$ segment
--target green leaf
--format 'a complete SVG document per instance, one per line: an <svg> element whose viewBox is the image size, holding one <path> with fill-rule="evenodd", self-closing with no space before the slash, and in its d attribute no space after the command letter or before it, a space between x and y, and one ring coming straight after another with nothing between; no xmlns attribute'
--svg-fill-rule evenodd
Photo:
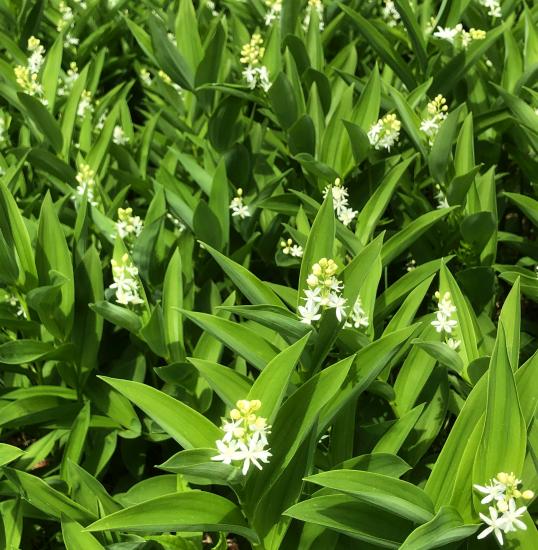
<svg viewBox="0 0 538 550"><path fill-rule="evenodd" d="M27 111L28 115L33 121L42 134L46 137L53 149L57 152L62 151L63 141L62 133L57 122L42 103L32 96L19 92L17 95L21 103Z"/></svg>
<svg viewBox="0 0 538 550"><path fill-rule="evenodd" d="M102 301L94 304L89 304L90 308L105 319L113 324L125 329L135 334L142 328L142 321L138 315L124 307L113 304L106 301Z"/></svg>
<svg viewBox="0 0 538 550"><path fill-rule="evenodd" d="M514 204L520 208L523 212L536 227L538 227L538 201L530 197L516 193L505 192L504 195L510 199Z"/></svg>
<svg viewBox="0 0 538 550"><path fill-rule="evenodd" d="M423 550L436 548L468 538L478 530L478 525L465 525L461 517L453 507L449 506L442 506L433 519L428 522L416 528L405 540L400 549L403 550Z"/></svg>
<svg viewBox="0 0 538 550"><path fill-rule="evenodd" d="M140 532L199 531L216 531L233 532L246 537L253 542L257 542L257 536L247 525L241 511L232 502L218 495L199 491L189 491L185 493L171 494L148 500L140 504L122 510L98 520L87 527L85 531L101 531L106 530Z"/></svg>
<svg viewBox="0 0 538 550"><path fill-rule="evenodd" d="M332 194L329 192L317 214L309 234L307 243L305 247L300 270L297 301L297 307L302 304L304 291L307 287L306 280L311 271L313 264L317 262L322 258L332 258L335 230L335 222L332 198Z"/></svg>
<svg viewBox="0 0 538 550"><path fill-rule="evenodd" d="M364 502L415 522L422 523L429 521L433 518L433 504L423 490L412 484L392 477L380 474L355 470L334 470L306 477L306 481L331 489L347 493Z"/></svg>
<svg viewBox="0 0 538 550"><path fill-rule="evenodd" d="M252 304L267 304L277 306L283 306L282 302L270 287L247 269L216 250L212 247L204 243L204 247L225 272L231 280Z"/></svg>
<svg viewBox="0 0 538 550"><path fill-rule="evenodd" d="M62 514L75 521L86 522L94 518L92 514L81 506L50 486L43 480L33 475L17 470L9 468L5 468L4 473L24 499L37 508L49 517L60 519Z"/></svg>
<svg viewBox="0 0 538 550"><path fill-rule="evenodd" d="M84 531L83 526L77 522L66 517L62 517L62 531L63 541L67 550L79 550L83 548L86 550L104 550L104 548L92 534Z"/></svg>
<svg viewBox="0 0 538 550"><path fill-rule="evenodd" d="M260 336L253 330L243 325L205 313L193 312L182 310L183 315L211 334L229 348L245 358L246 360L258 369L261 370L273 359L277 352L275 348L261 336Z"/></svg>
<svg viewBox="0 0 538 550"><path fill-rule="evenodd" d="M15 460L16 460L24 454L24 451L16 447L4 443L0 443L0 467L5 465Z"/></svg>
<svg viewBox="0 0 538 550"><path fill-rule="evenodd" d="M415 79L404 59L398 54L389 41L376 27L360 14L342 3L338 2L340 9L350 17L355 23L367 42L396 74L409 90L415 89L416 85Z"/></svg>
<svg viewBox="0 0 538 550"><path fill-rule="evenodd" d="M116 379L100 376L100 378L131 401L141 409L158 424L173 438L186 449L198 447L213 447L216 440L221 438L222 434L221 430L199 413L185 404L154 388L134 381Z"/></svg>
<svg viewBox="0 0 538 550"><path fill-rule="evenodd" d="M362 502L351 496L343 495L325 495L311 498L297 504L286 510L285 514L306 523L311 523L324 526L374 546L383 548L398 549L411 528L412 524L408 521L381 510L374 508L371 504Z"/></svg>
<svg viewBox="0 0 538 550"><path fill-rule="evenodd" d="M297 363L308 341L310 335L308 334L281 352L272 359L257 378L251 387L247 397L249 400L256 399L261 400L261 406L258 413L259 415L267 418L269 423L272 423L277 414L283 399L286 394L288 384Z"/></svg>
<svg viewBox="0 0 538 550"><path fill-rule="evenodd" d="M272 84L268 92L268 96L277 119L283 129L288 130L297 121L299 114L299 109L292 86L288 78L284 72L280 72Z"/></svg>

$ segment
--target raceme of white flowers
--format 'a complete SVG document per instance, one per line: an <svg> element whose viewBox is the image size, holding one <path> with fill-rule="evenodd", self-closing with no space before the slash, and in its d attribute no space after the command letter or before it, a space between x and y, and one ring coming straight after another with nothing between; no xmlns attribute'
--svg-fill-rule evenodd
<svg viewBox="0 0 538 550"><path fill-rule="evenodd" d="M243 192L242 188L237 188L237 194L232 200L229 207L232 211L232 216L241 218L239 219L244 219L251 216L251 213L248 206L244 202L243 196Z"/></svg>
<svg viewBox="0 0 538 550"><path fill-rule="evenodd" d="M246 81L249 88L254 90L257 86L267 93L271 85L268 70L266 66L261 63L266 50L263 46L263 40L260 34L256 33L252 35L250 42L242 46L240 61L245 67L242 74Z"/></svg>
<svg viewBox="0 0 538 550"><path fill-rule="evenodd" d="M437 203L436 209L440 209L449 208L450 206L448 202L448 199L446 195L439 185L440 184L436 184L435 187L437 192L436 193L434 197L436 199Z"/></svg>
<svg viewBox="0 0 538 550"><path fill-rule="evenodd" d="M486 32L479 29L472 28L467 32L461 23L452 28L448 27L445 28L438 26L436 31L432 35L438 38L450 42L456 49L466 49L473 40L484 40L486 36Z"/></svg>
<svg viewBox="0 0 538 550"><path fill-rule="evenodd" d="M445 342L451 349L456 350L459 346L461 342L449 336L458 325L458 321L451 316L456 313L457 309L455 305L453 304L450 292L446 292L441 296L440 292L436 291L435 296L438 302L438 309L435 320L431 322L431 325L435 327L436 331L443 334L445 338Z"/></svg>
<svg viewBox="0 0 538 550"><path fill-rule="evenodd" d="M347 317L346 312L346 299L342 296L343 284L335 275L338 269L337 265L332 259L322 258L312 266L312 270L306 281L308 288L304 290L305 297L301 298L305 301L304 305L298 307L298 314L302 323L309 324L320 319L323 310L330 309L335 309L337 320L341 321Z"/></svg>
<svg viewBox="0 0 538 550"><path fill-rule="evenodd" d="M41 45L40 40L33 36L28 39L27 48L31 53L28 58L26 66L22 65L17 65L14 70L17 84L22 88L23 92L29 95L34 96L40 100L46 106L47 102L43 95L43 87L39 79L39 73L43 65L45 58L45 48Z"/></svg>
<svg viewBox="0 0 538 550"><path fill-rule="evenodd" d="M323 193L323 197L325 198L329 192L332 192L333 206L339 220L346 226L347 226L355 219L359 212L354 210L348 206L348 189L342 185L340 178L336 178L334 184L325 186Z"/></svg>
<svg viewBox="0 0 538 550"><path fill-rule="evenodd" d="M118 208L118 220L116 223L116 231L120 238L124 239L135 238L139 236L143 229L143 220L138 216L133 216L133 211L131 207L126 208Z"/></svg>
<svg viewBox="0 0 538 550"><path fill-rule="evenodd" d="M76 176L76 180L79 184L76 189L75 202L80 201L86 192L88 202L93 206L98 206L99 202L96 192L96 182L94 170L86 163L82 163Z"/></svg>
<svg viewBox="0 0 538 550"><path fill-rule="evenodd" d="M251 464L261 470L262 466L259 462L268 463L270 455L267 436L271 431L266 419L255 414L261 407L261 402L257 400L239 400L236 404L236 408L231 410L229 414L230 420L223 418L222 428L224 435L222 439L216 441L216 446L220 454L211 457L211 460L231 464L235 462L243 462L242 471L243 476L247 474Z"/></svg>
<svg viewBox="0 0 538 550"><path fill-rule="evenodd" d="M77 116L80 118L84 118L89 112L89 114L93 113L94 108L92 104L92 94L89 90L84 90L81 95L78 105L77 110Z"/></svg>
<svg viewBox="0 0 538 550"><path fill-rule="evenodd" d="M401 17L395 6L394 2L391 0L386 0L381 10L381 14L386 23L391 27L394 27L398 25L401 19Z"/></svg>
<svg viewBox="0 0 538 550"><path fill-rule="evenodd" d="M359 329L363 327L365 328L369 326L369 319L364 309L363 310L362 301L359 295L353 307L349 317L344 326L347 328L353 327Z"/></svg>
<svg viewBox="0 0 538 550"><path fill-rule="evenodd" d="M501 5L499 0L479 0L479 4L483 6L488 9L488 15L495 18L499 18L502 16Z"/></svg>
<svg viewBox="0 0 538 550"><path fill-rule="evenodd" d="M372 125L367 135L370 143L376 150L382 149L383 148L390 152L391 147L398 142L401 128L401 123L395 114L387 114Z"/></svg>
<svg viewBox="0 0 538 550"><path fill-rule="evenodd" d="M112 141L117 145L126 145L129 141L129 139L122 127L120 125L116 125L113 130L113 132Z"/></svg>
<svg viewBox="0 0 538 550"><path fill-rule="evenodd" d="M58 96L65 96L69 94L75 82L79 75L78 67L76 62L71 62L70 67L67 72L65 77L64 77L61 85L58 89Z"/></svg>
<svg viewBox="0 0 538 550"><path fill-rule="evenodd" d="M114 281L109 288L115 290L115 299L118 304L125 305L133 305L142 304L143 300L139 294L139 283L137 279L138 271L137 267L131 261L127 253L122 256L120 263L114 259L111 260L112 272Z"/></svg>
<svg viewBox="0 0 538 550"><path fill-rule="evenodd" d="M442 123L447 117L448 106L446 104L446 99L440 94L427 104L427 116L421 121L420 129L428 138L430 146L432 145Z"/></svg>
<svg viewBox="0 0 538 550"><path fill-rule="evenodd" d="M324 30L324 13L323 2L320 0L308 0L306 11L302 26L305 31L308 29L312 15L312 11L316 11L319 23L319 30L322 31Z"/></svg>
<svg viewBox="0 0 538 550"><path fill-rule="evenodd" d="M282 0L265 0L265 5L269 8L265 16L265 25L268 26L272 25L276 21L280 19L282 7Z"/></svg>
<svg viewBox="0 0 538 550"><path fill-rule="evenodd" d="M480 517L487 526L476 538L481 539L493 533L501 546L504 542L503 534L527 529L525 523L520 519L527 510L526 506L518 506L517 502L519 499L530 500L534 497L533 491L528 490L521 492L518 487L523 483L512 473L500 472L484 486L475 484L474 488L484 496L480 504L489 504L488 508L489 516L479 512Z"/></svg>
<svg viewBox="0 0 538 550"><path fill-rule="evenodd" d="M18 297L14 294L7 294L5 300L10 306L16 310L16 316L19 317L27 318L26 314L24 310Z"/></svg>
<svg viewBox="0 0 538 550"><path fill-rule="evenodd" d="M170 220L170 221L174 227L175 230L179 233L185 231L186 227L186 225L180 220L174 216L170 213L166 213L166 218Z"/></svg>
<svg viewBox="0 0 538 550"><path fill-rule="evenodd" d="M281 244L282 252L286 255L290 255L290 256L299 258L303 256L303 247L293 242L293 240L289 237L286 241L282 240L280 244Z"/></svg>
<svg viewBox="0 0 538 550"><path fill-rule="evenodd" d="M178 84L172 81L171 77L165 72L163 70L159 70L158 75L164 83L170 86L177 92L180 94L184 93L183 92L183 88Z"/></svg>

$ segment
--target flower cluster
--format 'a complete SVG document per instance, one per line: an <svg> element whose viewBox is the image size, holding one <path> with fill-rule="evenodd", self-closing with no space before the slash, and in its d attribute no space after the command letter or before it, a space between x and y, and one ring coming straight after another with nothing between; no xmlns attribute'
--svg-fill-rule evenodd
<svg viewBox="0 0 538 550"><path fill-rule="evenodd" d="M60 18L57 24L57 31L59 32L66 31L65 40L65 46L77 47L79 43L79 39L72 34L71 31L75 21L75 16L73 10L65 1L61 1L58 8L60 14ZM87 7L85 2L75 1L83 10Z"/></svg>
<svg viewBox="0 0 538 550"><path fill-rule="evenodd" d="M516 501L519 499L529 500L534 497L533 491L528 490L521 492L518 488L522 481L517 479L513 473L500 472L484 486L475 484L474 488L485 496L481 500L482 504L491 504L489 507L489 516L479 512L480 517L488 527L479 534L477 538L481 539L493 532L500 544L503 545L503 533L515 532L517 529L526 530L527 526L520 518L527 510L526 506L517 507Z"/></svg>
<svg viewBox="0 0 538 550"><path fill-rule="evenodd" d="M11 307L15 309L16 316L19 317L27 318L26 314L18 297L14 294L6 294L5 300Z"/></svg>
<svg viewBox="0 0 538 550"><path fill-rule="evenodd" d="M126 134L122 127L120 125L116 125L113 130L113 132L112 141L117 145L124 145L128 143L129 142L129 138Z"/></svg>
<svg viewBox="0 0 538 550"><path fill-rule="evenodd" d="M170 221L174 227L174 228L178 233L182 233L186 228L185 224L179 219L174 216L170 213L166 213L166 218L170 220Z"/></svg>
<svg viewBox="0 0 538 550"><path fill-rule="evenodd" d="M434 196L437 202L437 204L436 208L439 209L449 208L450 206L448 199L445 193L441 188L439 184L434 185L436 189L436 193Z"/></svg>
<svg viewBox="0 0 538 550"><path fill-rule="evenodd" d="M254 89L258 86L266 92L270 88L271 84L269 80L269 75L267 67L261 63L263 57L265 53L265 49L263 46L263 40L260 34L256 33L252 35L250 42L242 46L240 61L245 67L242 73L250 89Z"/></svg>
<svg viewBox="0 0 538 550"><path fill-rule="evenodd" d="M89 112L89 114L93 113L94 108L92 104L92 93L88 90L84 90L81 95L78 105L77 110L77 116L80 118L84 118Z"/></svg>
<svg viewBox="0 0 538 550"><path fill-rule="evenodd" d="M338 269L337 264L331 259L323 258L312 266L312 270L306 281L308 289L304 290L305 297L303 299L305 302L304 306L298 306L298 313L302 323L309 324L320 319L322 311L326 309L335 309L336 316L339 322L346 318L346 299L342 296L343 284L335 275Z"/></svg>
<svg viewBox="0 0 538 550"><path fill-rule="evenodd" d="M440 292L436 291L435 296L438 302L438 309L435 320L430 323L434 326L437 332L445 334L445 342L451 349L455 350L460 346L460 341L456 340L449 336L458 324L457 320L452 318L453 314L458 310L452 301L450 292L446 292L441 296Z"/></svg>
<svg viewBox="0 0 538 550"><path fill-rule="evenodd" d="M63 79L62 84L58 89L58 96L65 96L69 94L73 86L79 75L78 67L76 62L71 62L68 70L65 77Z"/></svg>
<svg viewBox="0 0 538 550"><path fill-rule="evenodd" d="M488 15L495 18L501 18L502 14L500 2L499 0L479 0L479 3L483 6L488 9Z"/></svg>
<svg viewBox="0 0 538 550"><path fill-rule="evenodd" d="M86 163L82 163L76 176L76 180L79 184L76 189L76 194L75 201L82 199L86 193L88 202L93 206L98 206L99 202L96 193L96 182L94 170Z"/></svg>
<svg viewBox="0 0 538 550"><path fill-rule="evenodd" d="M244 202L243 196L243 192L242 188L237 188L237 194L232 200L229 207L232 211L232 216L234 217L236 216L242 219L252 216L248 206Z"/></svg>
<svg viewBox="0 0 538 550"><path fill-rule="evenodd" d="M116 231L120 238L125 239L135 238L139 236L143 229L143 220L138 216L133 216L133 211L131 207L125 208L127 209L118 208L118 220L116 223Z"/></svg>
<svg viewBox="0 0 538 550"><path fill-rule="evenodd" d="M381 14L383 18L389 27L393 27L397 26L401 19L401 17L395 6L394 2L391 0L385 0L382 8L381 9Z"/></svg>
<svg viewBox="0 0 538 550"><path fill-rule="evenodd" d="M348 206L348 189L342 185L340 178L336 178L334 184L325 186L323 193L324 199L330 191L332 194L333 202L333 206L339 220L347 227L355 218L358 214L358 211L354 211L351 207Z"/></svg>
<svg viewBox="0 0 538 550"><path fill-rule="evenodd" d="M21 87L24 93L37 97L46 106L47 102L43 95L43 87L39 80L39 73L44 62L45 58L45 50L38 39L32 35L28 40L27 47L30 52L26 66L22 65L16 66L14 70L17 84Z"/></svg>
<svg viewBox="0 0 538 550"><path fill-rule="evenodd" d="M391 147L398 142L401 127L401 123L395 114L387 114L376 123L372 125L367 135L370 143L377 150L383 148L390 152Z"/></svg>
<svg viewBox="0 0 538 550"><path fill-rule="evenodd" d="M166 84L170 86L177 92L180 94L184 93L183 92L183 88L179 85L177 83L173 82L171 78L167 73L162 70L159 70L158 75L161 80Z"/></svg>
<svg viewBox="0 0 538 550"><path fill-rule="evenodd" d="M313 10L317 13L319 24L319 30L322 31L324 30L324 11L323 4L321 0L308 0L308 3L305 16L303 22L303 28L306 32L309 26Z"/></svg>
<svg viewBox="0 0 538 550"><path fill-rule="evenodd" d="M466 49L473 40L484 40L486 36L486 32L479 29L471 28L468 32L464 29L462 24L457 24L454 28L447 27L445 28L438 26L437 29L433 34L437 38L448 41L457 49Z"/></svg>
<svg viewBox="0 0 538 550"><path fill-rule="evenodd" d="M146 68L142 68L139 73L140 78L143 84L147 86L151 86L152 82L152 80L151 73Z"/></svg>
<svg viewBox="0 0 538 550"><path fill-rule="evenodd" d="M303 256L303 247L293 242L292 238L288 238L287 241L282 240L281 243L282 251L285 255L289 255L299 258Z"/></svg>
<svg viewBox="0 0 538 550"><path fill-rule="evenodd" d="M267 435L271 432L266 419L255 414L261 408L261 402L257 400L239 400L236 404L236 408L231 410L229 414L231 420L223 419L222 429L224 433L223 439L216 441L216 446L220 454L212 457L213 461L220 461L227 465L239 460L243 462L242 470L243 476L247 474L251 463L261 470L262 466L259 461L266 463L271 455L267 447L268 443Z"/></svg>
<svg viewBox="0 0 538 550"><path fill-rule="evenodd" d="M272 25L273 22L280 19L281 12L282 8L282 0L265 0L265 5L269 8L265 16L265 25L268 26Z"/></svg>
<svg viewBox="0 0 538 550"><path fill-rule="evenodd" d="M114 289L116 296L116 303L123 305L127 305L131 304L135 305L144 303L139 294L139 282L137 278L138 272L137 268L130 259L127 253L121 257L120 263L113 259L111 260L112 272L114 281L109 288Z"/></svg>
<svg viewBox="0 0 538 550"><path fill-rule="evenodd" d="M442 123L447 117L448 106L446 104L446 99L439 93L434 99L427 104L427 117L423 119L420 126L420 130L427 136L430 146L432 145Z"/></svg>
<svg viewBox="0 0 538 550"><path fill-rule="evenodd" d="M369 326L369 319L365 311L362 306L362 301L359 295L353 307L349 317L344 326L347 328L353 327L359 329L363 326L365 328Z"/></svg>

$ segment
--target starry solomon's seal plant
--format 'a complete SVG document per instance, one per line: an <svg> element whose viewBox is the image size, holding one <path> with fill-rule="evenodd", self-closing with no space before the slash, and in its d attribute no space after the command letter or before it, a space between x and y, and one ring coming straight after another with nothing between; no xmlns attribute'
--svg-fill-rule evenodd
<svg viewBox="0 0 538 550"><path fill-rule="evenodd" d="M2 0L0 10L0 548L57 550L251 550L498 548L538 549L537 514L538 250L537 137L538 6L519 0L424 1L248 0Z"/></svg>

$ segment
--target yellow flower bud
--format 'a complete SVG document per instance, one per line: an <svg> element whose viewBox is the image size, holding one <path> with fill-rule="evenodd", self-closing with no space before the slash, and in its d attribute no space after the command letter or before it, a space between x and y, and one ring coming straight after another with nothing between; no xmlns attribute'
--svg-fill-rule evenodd
<svg viewBox="0 0 538 550"><path fill-rule="evenodd" d="M497 474L497 477L498 481L504 484L507 484L508 482L508 478L509 478L508 474L504 472L501 472Z"/></svg>
<svg viewBox="0 0 538 550"><path fill-rule="evenodd" d="M235 409L232 409L230 412L230 418L233 420L239 420L241 417L242 416L239 410Z"/></svg>
<svg viewBox="0 0 538 550"><path fill-rule="evenodd" d="M261 407L261 401L259 400L251 400L250 402L252 411L256 411L260 409Z"/></svg>
<svg viewBox="0 0 538 550"><path fill-rule="evenodd" d="M321 275L322 271L321 265L319 263L315 263L312 267L312 273L316 276L317 276Z"/></svg>
<svg viewBox="0 0 538 550"><path fill-rule="evenodd" d="M522 494L521 496L526 500L529 500L534 498L534 492L531 490L525 490Z"/></svg>
<svg viewBox="0 0 538 550"><path fill-rule="evenodd" d="M508 510L508 505L506 501L505 500L501 500L497 502L497 506L499 510L499 511L504 512Z"/></svg>
<svg viewBox="0 0 538 550"><path fill-rule="evenodd" d="M317 277L313 274L310 274L307 279L307 285L311 287L314 287L318 285L319 281Z"/></svg>

